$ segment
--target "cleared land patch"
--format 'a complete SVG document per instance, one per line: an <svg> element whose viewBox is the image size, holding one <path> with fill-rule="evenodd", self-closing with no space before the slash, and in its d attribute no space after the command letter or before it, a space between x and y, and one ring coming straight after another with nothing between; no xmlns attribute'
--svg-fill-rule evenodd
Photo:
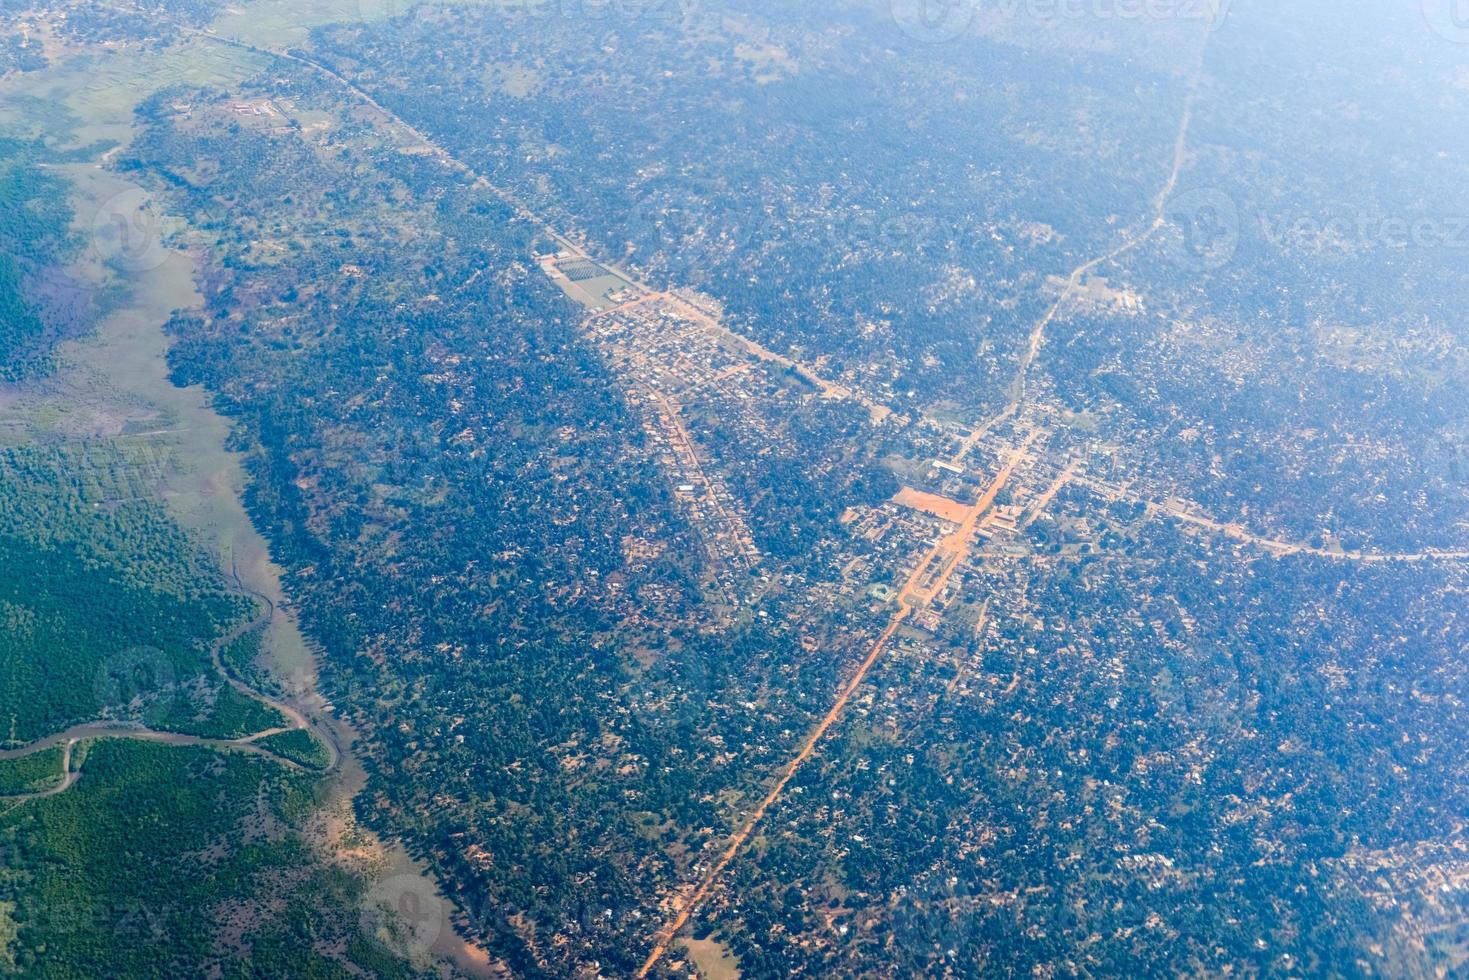
<svg viewBox="0 0 1469 980"><path fill-rule="evenodd" d="M893 499L894 503L925 513L956 524L962 524L972 507L946 497L905 487Z"/></svg>

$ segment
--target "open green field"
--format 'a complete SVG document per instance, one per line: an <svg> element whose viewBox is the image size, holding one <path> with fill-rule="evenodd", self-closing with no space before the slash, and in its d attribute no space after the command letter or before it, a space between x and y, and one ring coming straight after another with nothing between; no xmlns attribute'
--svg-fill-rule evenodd
<svg viewBox="0 0 1469 980"><path fill-rule="evenodd" d="M58 785L63 778L62 765L65 749L57 746L24 756L8 759L0 759L0 796L16 796L44 791Z"/></svg>
<svg viewBox="0 0 1469 980"><path fill-rule="evenodd" d="M74 247L64 275L95 298L100 315L91 334L59 345L50 374L36 382L0 391L0 741L18 746L85 718L124 718L161 730L229 739L281 726L282 714L225 684L209 662L214 639L271 609L267 622L226 645L220 656L230 674L315 711L316 664L284 601L278 569L240 501L245 478L239 455L226 449L230 428L200 388L177 388L169 381L167 322L176 311L198 308L197 252L211 243L112 166L134 134L134 107L163 88L208 88L220 96L269 67L270 59L196 36L162 47L130 45L70 53L43 70L0 78L0 137L43 140L58 157L39 172L61 189ZM55 796L0 804L0 970L29 976L202 975L222 963L225 976L408 976L413 972L359 924L369 882L376 873L408 878L431 894L436 887L404 853L354 831L351 860L339 856L324 826L353 826L349 799L361 786L361 769L349 758L326 780L259 755L111 738L82 744L72 759L76 782ZM282 48L300 41L311 24L355 17L357 0L328 4L272 4L227 9L221 17L253 43ZM62 750L57 746L0 763L0 787L27 794L58 783ZM319 741L282 737L279 753L319 767L332 758ZM118 253L105 236L117 219L150 235L141 253ZM457 953L450 929L434 950Z"/></svg>
<svg viewBox="0 0 1469 980"><path fill-rule="evenodd" d="M345 977L366 969L383 978L413 975L398 960L359 936L356 911L365 885L317 861L302 831L315 803L314 780L258 758L106 738L88 748L83 776L68 792L14 806L0 814L0 841L11 856L0 889L0 938L11 937L0 949L0 966L31 977L204 976L213 962L228 961L227 976L300 976ZM321 946L341 950L328 958Z"/></svg>
<svg viewBox="0 0 1469 980"><path fill-rule="evenodd" d="M0 580L0 609L6 628L0 631L0 714L6 743L13 745L32 741L76 723L102 717L128 717L180 681L207 673L210 668L205 646L240 607L223 594L182 599L135 585L113 572L98 570L85 551L65 544L46 549L13 537L0 536L0 564L7 572Z"/></svg>
<svg viewBox="0 0 1469 980"><path fill-rule="evenodd" d="M260 746L310 769L323 769L330 764L330 753L311 732L301 729L295 729L290 731L272 735L260 740Z"/></svg>
<svg viewBox="0 0 1469 980"><path fill-rule="evenodd" d="M265 63L250 52L198 39L160 51L81 56L61 65L0 84L0 132L26 136L42 135L66 149L88 149L89 160L56 166L51 171L69 185L73 235L81 245L67 274L97 290L109 312L90 339L64 344L57 354L58 368L43 387L0 393L0 446L89 439L114 439L134 451L166 459L155 491L172 513L249 590L280 604L279 571L271 564L265 542L253 528L238 496L244 480L237 455L224 449L229 424L213 411L201 389L178 389L168 382L167 339L161 327L176 310L196 307L201 302L193 279L194 263L186 249L196 244L180 221L152 211L143 188L103 168L113 152L133 137L132 107L168 85L231 86L261 70ZM144 261L118 270L94 241L94 230L117 207L150 209L147 227L157 236ZM290 690L305 691L314 683L314 664L305 643L289 617L277 616L264 640L262 657Z"/></svg>

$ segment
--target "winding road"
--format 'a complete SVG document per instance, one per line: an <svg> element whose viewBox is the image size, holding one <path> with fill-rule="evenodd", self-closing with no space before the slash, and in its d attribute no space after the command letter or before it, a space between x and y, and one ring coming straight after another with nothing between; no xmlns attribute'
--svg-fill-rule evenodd
<svg viewBox="0 0 1469 980"><path fill-rule="evenodd" d="M1170 172L1161 190L1154 198L1151 221L1139 233L1127 235L1122 242L1106 252L1084 262L1072 270L1058 296L1032 330L1026 352L1011 383L1010 401L998 415L975 428L962 442L952 461L956 465L962 464L976 443L997 425L1007 419L1018 416L1024 407L1028 377L1044 343L1047 331L1067 302L1082 285L1087 275L1096 269L1142 246L1167 225L1167 206L1178 186L1187 152L1188 141L1207 42L1207 37L1190 80L1184 108L1176 135Z"/></svg>
<svg viewBox="0 0 1469 980"><path fill-rule="evenodd" d="M332 734L316 726L295 706L255 690L230 672L223 662L222 651L250 631L267 628L276 615L275 603L266 596L245 586L233 568L231 572L240 590L264 603L266 612L239 625L211 643L210 654L215 671L236 691L279 712L292 723L288 726L278 726L235 738L211 738L153 729L140 724L124 722L92 721L80 723L17 748L0 751L0 761L21 758L59 746L63 747L62 780L59 785L36 793L0 796L0 802L18 803L57 795L75 784L81 773L72 769L71 762L74 746L84 740L96 738L123 738L179 746L201 746L223 751L235 751L264 757L296 771L330 773L337 768L341 759L341 750ZM265 738L295 730L311 731L329 750L331 760L323 770L308 768L259 744Z"/></svg>

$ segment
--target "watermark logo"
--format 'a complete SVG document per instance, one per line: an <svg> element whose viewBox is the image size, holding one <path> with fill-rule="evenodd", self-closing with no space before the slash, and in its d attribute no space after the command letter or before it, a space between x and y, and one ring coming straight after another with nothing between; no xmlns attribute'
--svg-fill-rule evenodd
<svg viewBox="0 0 1469 980"><path fill-rule="evenodd" d="M145 192L139 188L132 188L114 196L102 206L94 217L91 236L94 253L104 265L125 273L136 274L156 269L166 261L168 252L165 242L168 233L175 230L176 224L165 221L155 210Z"/></svg>
<svg viewBox="0 0 1469 980"><path fill-rule="evenodd" d="M169 917L164 911L140 902L113 907L112 929L130 943L142 945L157 945L170 939Z"/></svg>
<svg viewBox="0 0 1469 980"><path fill-rule="evenodd" d="M1392 216L1364 212L1354 215L1308 215L1284 216L1260 215L1260 230L1265 241L1279 251L1338 252L1383 249L1397 252L1412 249L1469 249L1469 216Z"/></svg>
<svg viewBox="0 0 1469 980"><path fill-rule="evenodd" d="M163 651L151 646L136 646L120 652L106 659L99 668L94 678L93 691L95 702L105 716L133 713L161 695L174 689L176 679L172 661Z"/></svg>
<svg viewBox="0 0 1469 980"><path fill-rule="evenodd" d="M704 722L709 703L716 698L715 686L716 680L710 668L707 651L687 650L677 654L667 653L646 670L632 690L629 703L634 715L645 728L673 733L698 731Z"/></svg>
<svg viewBox="0 0 1469 980"><path fill-rule="evenodd" d="M1220 269L1232 259L1239 245L1241 227L1239 210L1232 198L1218 189L1200 188L1173 195L1164 208L1166 247L1172 261L1184 270L1200 272Z"/></svg>
<svg viewBox="0 0 1469 980"><path fill-rule="evenodd" d="M1191 17L1207 24L1208 30L1212 33L1220 30L1228 20L1233 0L1183 0L1183 6L1187 8Z"/></svg>
<svg viewBox="0 0 1469 980"><path fill-rule="evenodd" d="M1423 16L1429 27L1442 38L1457 44L1469 44L1469 0L1421 0Z"/></svg>
<svg viewBox="0 0 1469 980"><path fill-rule="evenodd" d="M692 243L729 234L728 217L721 209L724 194L718 182L695 175L681 175L643 189L627 210L618 247L626 250L628 257L641 267L656 266L677 256ZM750 235L750 229L742 229L740 238L747 241L758 240Z"/></svg>
<svg viewBox="0 0 1469 980"><path fill-rule="evenodd" d="M698 9L699 0L502 0L498 3L491 0L425 0L356 0L357 20L363 23L383 22L408 14L426 16L447 13L486 10L520 21L549 18L565 18L570 20L675 25L686 22Z"/></svg>
<svg viewBox="0 0 1469 980"><path fill-rule="evenodd" d="M910 211L881 215L863 214L833 227L839 234L826 244L838 255L842 249L859 246L875 249L881 256L898 255L914 255L928 247L939 247L943 240L943 227L938 218L929 213Z"/></svg>
<svg viewBox="0 0 1469 980"><path fill-rule="evenodd" d="M1396 215L1364 210L1353 213L1339 208L1290 213L1261 210L1243 211L1229 195L1216 188L1199 188L1175 194L1165 205L1160 237L1171 260L1184 270L1197 272L1217 270L1230 262L1246 239L1252 247L1284 255L1311 256L1371 256L1414 251L1469 251L1469 215L1426 214Z"/></svg>
<svg viewBox="0 0 1469 980"><path fill-rule="evenodd" d="M94 936L109 932L134 945L156 945L169 940L171 927L179 918L179 907L168 905L155 906L138 900L123 900L113 903L88 901L79 899L48 902L37 907L27 909L20 927L23 943L28 932L35 936Z"/></svg>
<svg viewBox="0 0 1469 980"><path fill-rule="evenodd" d="M891 0L890 9L893 21L905 35L923 43L942 43L956 40L968 33L974 22L979 8L978 0Z"/></svg>
<svg viewBox="0 0 1469 980"><path fill-rule="evenodd" d="M1440 436L1429 440L1424 449L1425 468L1429 477L1450 488L1469 491L1469 439L1457 439Z"/></svg>
<svg viewBox="0 0 1469 980"><path fill-rule="evenodd" d="M366 895L360 918L362 931L389 948L415 958L427 958L448 923L448 908L428 880L414 874L400 874L383 879L373 884Z"/></svg>
<svg viewBox="0 0 1469 980"><path fill-rule="evenodd" d="M904 34L923 43L942 43L958 40L970 32L981 13L1000 22L1014 24L1029 23L1050 28L1066 22L1119 23L1180 23L1201 25L1211 32L1219 29L1227 20L1232 0L890 0L889 8L893 21Z"/></svg>
<svg viewBox="0 0 1469 980"><path fill-rule="evenodd" d="M929 875L908 885L891 910L891 926L894 937L924 962L930 973L939 974L966 962L971 964L975 950L967 935L967 917L964 912L964 897L956 879L932 880Z"/></svg>

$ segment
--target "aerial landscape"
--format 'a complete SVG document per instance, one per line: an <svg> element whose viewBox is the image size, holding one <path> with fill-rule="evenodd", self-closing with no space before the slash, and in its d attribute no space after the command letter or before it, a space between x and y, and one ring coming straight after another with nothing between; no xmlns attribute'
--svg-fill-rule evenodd
<svg viewBox="0 0 1469 980"><path fill-rule="evenodd" d="M1469 14L1454 0L829 0L0 0L0 975L55 978L1469 977Z"/></svg>

